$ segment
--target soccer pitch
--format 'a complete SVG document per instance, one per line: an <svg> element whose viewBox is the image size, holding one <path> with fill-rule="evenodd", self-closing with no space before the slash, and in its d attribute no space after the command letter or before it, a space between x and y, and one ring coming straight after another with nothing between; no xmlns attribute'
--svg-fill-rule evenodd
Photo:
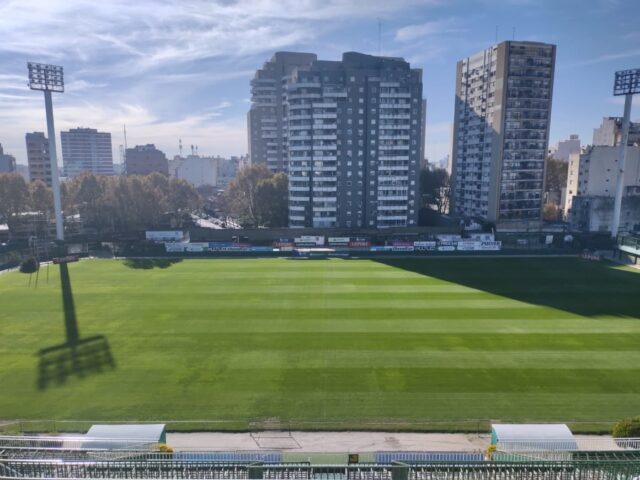
<svg viewBox="0 0 640 480"><path fill-rule="evenodd" d="M222 420L210 429L241 429L260 419L276 419L295 428L423 428L429 422L456 422L468 419L497 419L505 421L611 421L640 413L640 274L630 269L572 258L504 259L405 259L379 260L203 259L156 265L107 260L90 260L68 265L72 296L67 297L66 312L76 316L81 340L100 335L114 364L104 364L91 353L81 361L95 364L80 377L55 346L65 342L65 319L58 265L42 268L37 288L28 285L28 276L17 272L0 275L0 419L62 419L131 421L164 420ZM37 352L50 347L46 366Z"/></svg>

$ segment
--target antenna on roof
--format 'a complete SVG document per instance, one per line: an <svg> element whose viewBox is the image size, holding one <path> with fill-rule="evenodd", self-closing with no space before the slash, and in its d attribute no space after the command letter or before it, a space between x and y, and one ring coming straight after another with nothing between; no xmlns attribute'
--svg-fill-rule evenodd
<svg viewBox="0 0 640 480"><path fill-rule="evenodd" d="M514 27L516 26L512 27L512 40L515 40L516 32L516 27Z"/></svg>
<svg viewBox="0 0 640 480"><path fill-rule="evenodd" d="M495 30L495 43L499 42L498 41L498 37L499 27L500 26L496 25Z"/></svg>
<svg viewBox="0 0 640 480"><path fill-rule="evenodd" d="M195 145L195 153L197 157L198 154L198 145Z"/></svg>
<svg viewBox="0 0 640 480"><path fill-rule="evenodd" d="M381 56L381 20L378 16L377 20L378 32L378 56Z"/></svg>
<svg viewBox="0 0 640 480"><path fill-rule="evenodd" d="M179 139L179 155L182 156L182 141L183 140Z"/></svg>
<svg viewBox="0 0 640 480"><path fill-rule="evenodd" d="M123 162L126 163L126 159L127 143L127 137L126 128L126 124L123 124L124 142L124 153Z"/></svg>

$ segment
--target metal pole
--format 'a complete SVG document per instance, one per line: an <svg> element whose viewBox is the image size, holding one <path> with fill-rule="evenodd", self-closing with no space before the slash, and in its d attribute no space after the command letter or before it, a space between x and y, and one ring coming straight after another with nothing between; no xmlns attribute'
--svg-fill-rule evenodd
<svg viewBox="0 0 640 480"><path fill-rule="evenodd" d="M618 233L620 221L621 210L621 206L624 188L624 172L626 160L627 148L629 132L632 101L633 95L629 93L625 95L624 117L623 115L621 138L619 146L618 161L618 170L613 216L611 234L612 238L616 238Z"/></svg>
<svg viewBox="0 0 640 480"><path fill-rule="evenodd" d="M64 241L64 232L62 212L59 175L58 170L56 142L51 93L49 90L44 90L47 125L49 146L49 153L52 181L51 180L54 202L54 208L56 224L56 238L60 241Z"/></svg>

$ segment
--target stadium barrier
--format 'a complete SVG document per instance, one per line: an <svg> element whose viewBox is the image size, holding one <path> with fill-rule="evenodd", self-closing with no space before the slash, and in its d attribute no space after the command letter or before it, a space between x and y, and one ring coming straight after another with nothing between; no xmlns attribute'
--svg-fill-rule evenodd
<svg viewBox="0 0 640 480"><path fill-rule="evenodd" d="M145 422L135 421L73 420L0 420L0 435L14 435L70 433L86 433L93 424L160 423L166 424L167 432L203 432L214 431L243 432L288 431L298 430L307 431L353 431L352 419L340 418L322 420L282 419L275 423L271 419L259 418L249 418L241 420L204 420L200 419L184 420L157 420ZM467 433L483 434L490 433L492 423L508 423L509 419L470 419L449 421L425 419L410 421L390 418L382 421L378 419L372 420L363 419L358 421L357 428L364 431L389 431ZM592 433L609 434L616 420L596 420L587 422L569 419L558 419L557 423L566 423L573 433ZM535 419L523 419L524 423L535 423Z"/></svg>

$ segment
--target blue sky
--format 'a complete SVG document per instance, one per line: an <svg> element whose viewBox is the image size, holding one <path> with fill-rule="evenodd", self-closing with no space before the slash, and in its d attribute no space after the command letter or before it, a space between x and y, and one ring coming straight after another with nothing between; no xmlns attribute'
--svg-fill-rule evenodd
<svg viewBox="0 0 640 480"><path fill-rule="evenodd" d="M0 143L22 163L26 163L24 132L46 129L42 95L26 88L26 61L41 61L65 66L67 92L54 98L57 131L82 125L113 133L114 160L119 161L118 146L123 143L122 124L127 124L128 144L154 143L171 156L178 154L178 138L186 145L198 144L200 154L242 154L247 152L246 125L250 79L257 68L277 50L316 52L321 59L339 59L344 50L378 54L378 18L381 23L381 54L403 57L424 71L424 94L428 101L427 124L427 156L435 162L448 153L453 112L456 61L495 43L497 25L499 41L515 38L555 43L558 47L551 130L551 144L576 132L587 144L603 116L621 115L622 102L611 95L614 70L640 67L640 0L162 0L0 0ZM635 102L632 118L640 118L640 99Z"/></svg>

